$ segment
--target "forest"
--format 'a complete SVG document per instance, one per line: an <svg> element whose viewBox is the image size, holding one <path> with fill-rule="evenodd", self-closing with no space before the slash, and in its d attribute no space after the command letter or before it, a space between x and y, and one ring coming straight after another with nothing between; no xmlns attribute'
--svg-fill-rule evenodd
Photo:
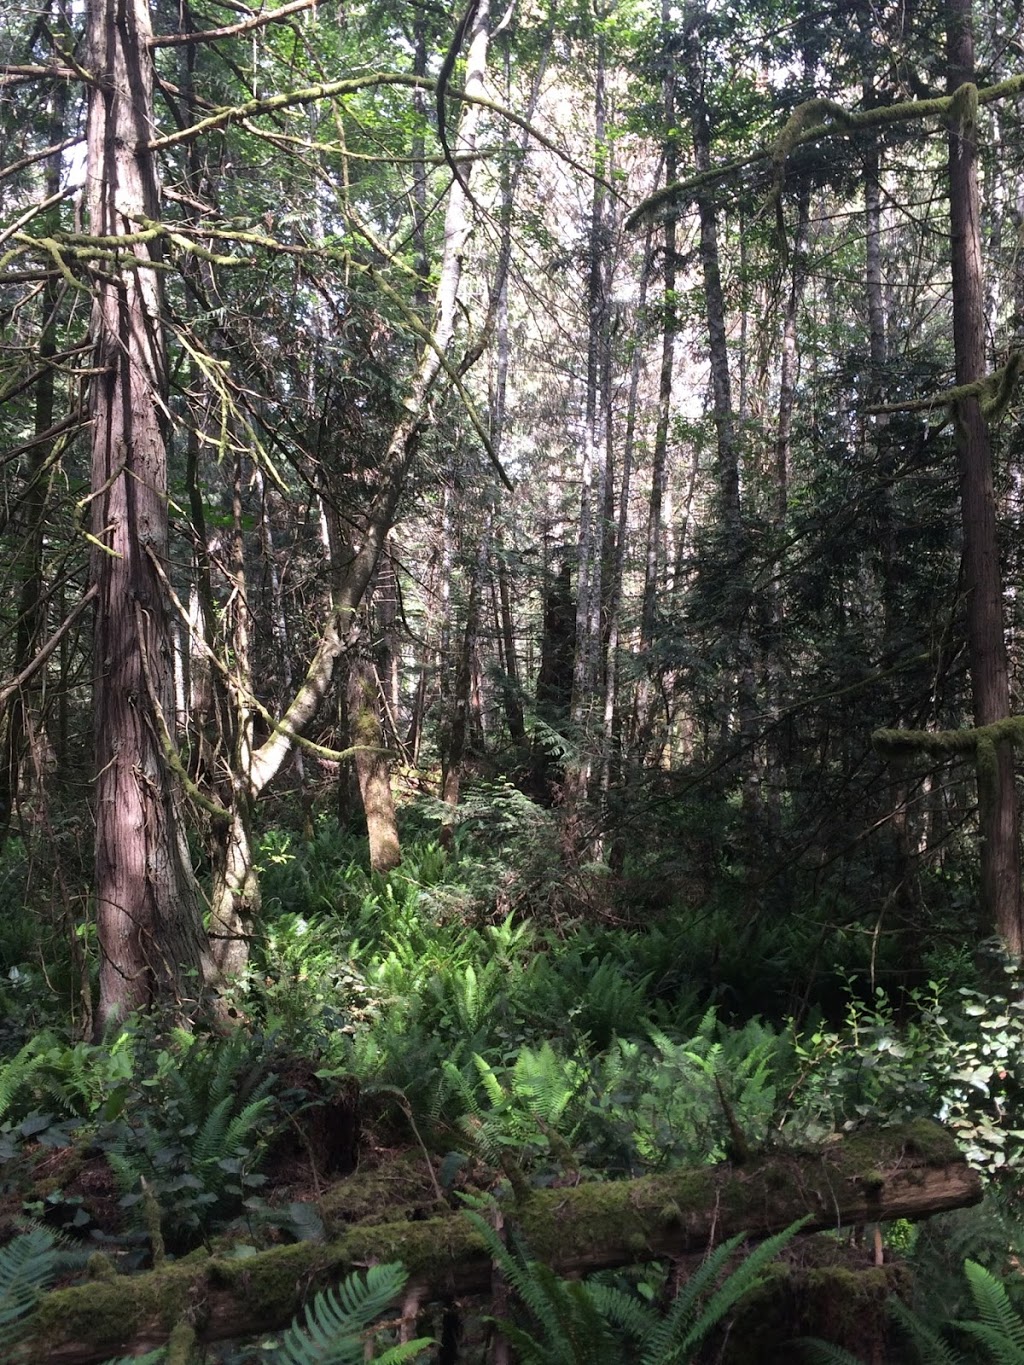
<svg viewBox="0 0 1024 1365"><path fill-rule="evenodd" d="M426 1365L915 1365L1024 1361L1024 931L1016 745L1024 740L1024 426L1024 17L1019 0L465 0L6 0L0 27L0 1361L175 1365Z"/></svg>

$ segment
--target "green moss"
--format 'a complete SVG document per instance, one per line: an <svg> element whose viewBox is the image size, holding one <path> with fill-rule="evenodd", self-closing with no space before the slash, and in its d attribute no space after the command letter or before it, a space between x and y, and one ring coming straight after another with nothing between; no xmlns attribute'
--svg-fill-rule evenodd
<svg viewBox="0 0 1024 1365"><path fill-rule="evenodd" d="M906 1153L929 1167L940 1167L952 1164L962 1165L964 1160L953 1137L937 1123L928 1119L918 1119L886 1130L866 1129L852 1133L827 1151L827 1159L850 1178L862 1177L865 1169L877 1169L880 1165L897 1159Z"/></svg>
<svg viewBox="0 0 1024 1365"><path fill-rule="evenodd" d="M195 1358L197 1342L194 1329L188 1324L184 1322L179 1322L172 1331L167 1347L166 1365L189 1365Z"/></svg>
<svg viewBox="0 0 1024 1365"><path fill-rule="evenodd" d="M117 1271L109 1257L105 1253L97 1251L89 1257L87 1265L87 1273L90 1280L97 1281L108 1281L117 1279Z"/></svg>
<svg viewBox="0 0 1024 1365"><path fill-rule="evenodd" d="M763 1282L744 1297L736 1312L720 1357L723 1365L790 1365L794 1357L793 1338L817 1336L854 1353L858 1359L891 1359L891 1326L886 1304L891 1294L907 1294L910 1277L903 1266L855 1268L835 1264L810 1268L777 1265L770 1268ZM833 1243L831 1254L838 1252Z"/></svg>
<svg viewBox="0 0 1024 1365"><path fill-rule="evenodd" d="M188 1311L193 1273L188 1268L168 1267L161 1271L135 1277L117 1277L115 1281L93 1282L44 1295L35 1314L29 1360L41 1363L52 1360L54 1346L70 1340L90 1343L98 1348L109 1346L115 1350L135 1337L168 1335Z"/></svg>
<svg viewBox="0 0 1024 1365"><path fill-rule="evenodd" d="M978 87L972 83L964 83L954 91L951 100L949 114L950 124L955 128L959 128L965 135L969 135L977 123L979 106Z"/></svg>
<svg viewBox="0 0 1024 1365"><path fill-rule="evenodd" d="M211 1288L226 1288L241 1307L249 1312L252 1322L287 1321L301 1305L304 1287L311 1285L333 1263L332 1248L310 1243L301 1243L278 1248L242 1259L211 1258L205 1272Z"/></svg>
<svg viewBox="0 0 1024 1365"><path fill-rule="evenodd" d="M437 1197L431 1174L422 1157L403 1157L373 1168L361 1169L333 1186L320 1200L320 1208L329 1225L343 1231L346 1226L366 1220L378 1223L396 1221L407 1211L437 1205Z"/></svg>

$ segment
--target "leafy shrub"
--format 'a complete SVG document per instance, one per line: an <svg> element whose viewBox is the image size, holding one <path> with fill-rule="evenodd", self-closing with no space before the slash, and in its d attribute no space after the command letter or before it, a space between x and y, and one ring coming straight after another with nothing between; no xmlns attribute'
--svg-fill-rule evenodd
<svg viewBox="0 0 1024 1365"><path fill-rule="evenodd" d="M125 1192L121 1206L136 1210L149 1229L149 1201L159 1205L160 1231L176 1249L208 1237L213 1224L239 1211L266 1179L257 1172L277 1110L273 1090L276 1076L268 1071L268 1055L263 1041L238 1032L228 1037L178 1032L164 1045L144 1032L136 1054L136 1071L119 1096L120 1112L98 1133L98 1141Z"/></svg>
<svg viewBox="0 0 1024 1365"><path fill-rule="evenodd" d="M789 1126L813 1138L837 1120L848 1125L863 1118L896 1119L925 1114L937 1117L954 1131L970 1163L994 1176L1015 1166L1024 1154L1024 1005L1015 966L1006 964L1006 989L984 992L963 986L954 991L935 981L909 997L912 1008L903 1022L881 987L868 1005L851 998L845 1030L818 1028L793 1039L800 1074L793 1090L794 1109Z"/></svg>

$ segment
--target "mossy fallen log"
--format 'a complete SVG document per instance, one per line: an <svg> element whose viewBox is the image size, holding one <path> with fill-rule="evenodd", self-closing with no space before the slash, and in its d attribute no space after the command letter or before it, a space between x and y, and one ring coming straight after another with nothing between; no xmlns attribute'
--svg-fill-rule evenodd
<svg viewBox="0 0 1024 1365"><path fill-rule="evenodd" d="M538 1191L506 1212L535 1255L563 1273L583 1272L691 1252L743 1229L757 1240L808 1216L807 1231L900 1218L914 1219L979 1201L980 1181L957 1150L951 1137L936 1124L920 1121L899 1127L860 1131L810 1152L772 1151L742 1164L678 1170L636 1179ZM491 1263L477 1233L463 1215L449 1210L434 1217L362 1223L347 1229L326 1244L304 1243L272 1249L240 1259L214 1256L168 1264L153 1272L98 1281L45 1294L32 1324L32 1335L12 1358L21 1365L84 1364L166 1343L175 1326L188 1322L200 1343L252 1335L285 1327L309 1296L357 1268L379 1261L402 1260L424 1300L489 1291Z"/></svg>

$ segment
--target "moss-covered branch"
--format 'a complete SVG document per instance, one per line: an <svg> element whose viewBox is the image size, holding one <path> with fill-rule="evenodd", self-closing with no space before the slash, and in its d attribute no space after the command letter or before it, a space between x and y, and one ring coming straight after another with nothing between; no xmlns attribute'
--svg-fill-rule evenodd
<svg viewBox="0 0 1024 1365"><path fill-rule="evenodd" d="M928 731L893 729L878 729L872 736L873 746L880 756L888 760L900 760L921 753L943 756L973 754L977 759L980 750L1007 741L1016 744L1024 744L1024 716L1016 715L983 726L967 729Z"/></svg>
<svg viewBox="0 0 1024 1365"><path fill-rule="evenodd" d="M975 116L979 107L1021 94L1024 90L1024 74L984 88L962 87L950 95L923 100L912 100L848 113L833 101L816 99L799 106L773 144L753 154L690 178L673 182L642 201L626 218L626 228L635 228L666 210L694 198L699 191L734 176L749 166L771 162L778 168L796 148L830 137L924 120L964 123Z"/></svg>
<svg viewBox="0 0 1024 1365"><path fill-rule="evenodd" d="M576 1188L538 1191L507 1213L535 1254L562 1272L585 1272L699 1250L740 1230L762 1238L807 1215L808 1231L876 1220L919 1217L977 1202L981 1196L979 1177L968 1168L950 1136L935 1124L924 1121L880 1131L863 1131L810 1153L778 1152L756 1157L741 1167L723 1166L684 1170L628 1181L585 1184ZM409 1270L411 1286L427 1298L489 1291L491 1269L488 1254L467 1218L450 1211L416 1220L391 1206L388 1223L356 1223L328 1244L301 1243L238 1259L210 1257L167 1265L150 1273L56 1291L43 1297L29 1341L12 1359L19 1365L84 1365L130 1349L151 1348L166 1342L177 1324L187 1321L201 1342L247 1336L284 1327L309 1296L353 1270L378 1261L401 1260Z"/></svg>
<svg viewBox="0 0 1024 1365"><path fill-rule="evenodd" d="M995 421L1003 414L1018 384L1024 365L1024 352L1012 351L1005 365L980 379L967 384L952 387L931 395L890 404L876 405L864 409L868 415L888 415L907 412L929 412L947 408L946 422L953 420L955 405L971 397L979 397L984 414L989 421Z"/></svg>

